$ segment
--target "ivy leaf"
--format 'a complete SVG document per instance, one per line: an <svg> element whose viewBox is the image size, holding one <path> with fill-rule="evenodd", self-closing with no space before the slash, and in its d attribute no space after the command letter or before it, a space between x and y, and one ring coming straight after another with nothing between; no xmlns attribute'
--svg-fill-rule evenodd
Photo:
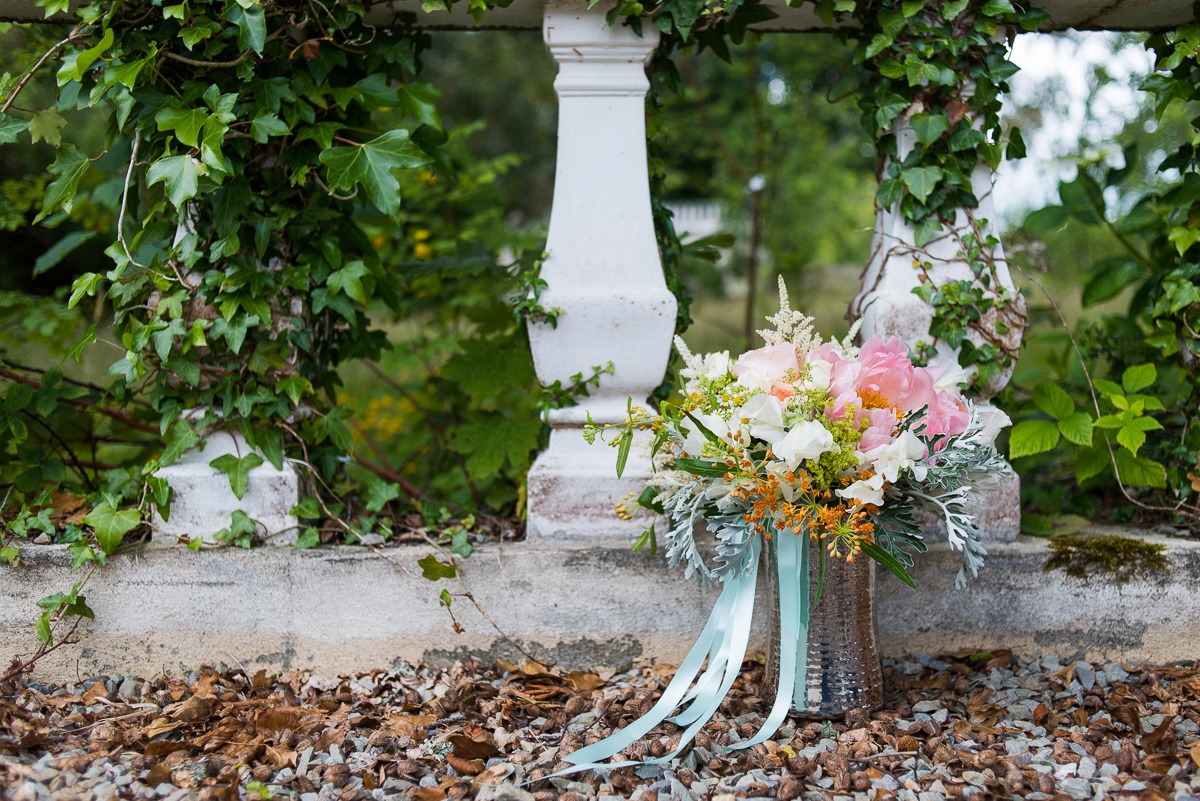
<svg viewBox="0 0 1200 801"><path fill-rule="evenodd" d="M357 183L362 185L371 201L380 211L390 215L399 209L399 183L393 173L394 169L410 169L430 163L431 159L410 140L408 131L400 129L390 131L371 141L359 146L340 146L321 152L320 161L327 166L330 186L336 189L352 189Z"/></svg>
<svg viewBox="0 0 1200 801"><path fill-rule="evenodd" d="M201 108L181 108L177 106L166 106L158 111L154 117L158 131L173 131L180 142L190 147L196 147L199 143L200 135L209 116L208 112Z"/></svg>
<svg viewBox="0 0 1200 801"><path fill-rule="evenodd" d="M63 57L62 64L57 74L57 84L61 87L72 81L82 81L85 75L95 61L112 45L114 38L114 33L111 28L105 31L100 41L92 47L85 50L72 52Z"/></svg>
<svg viewBox="0 0 1200 801"><path fill-rule="evenodd" d="M921 113L913 116L909 122L919 141L925 145L930 145L950 129L949 119L943 114L931 114Z"/></svg>
<svg viewBox="0 0 1200 801"><path fill-rule="evenodd" d="M445 563L438 561L432 553L418 560L417 564L421 567L423 577L429 580L434 581L445 579L455 578L457 574L457 565Z"/></svg>
<svg viewBox="0 0 1200 801"><path fill-rule="evenodd" d="M1063 437L1074 444L1087 447L1092 446L1093 432L1093 426L1091 418L1085 412L1076 412L1058 420L1058 428Z"/></svg>
<svg viewBox="0 0 1200 801"><path fill-rule="evenodd" d="M141 521L141 515L137 509L117 510L106 500L97 506L84 518L84 522L93 527L97 542L105 554L112 554L120 545L125 534L137 527Z"/></svg>
<svg viewBox="0 0 1200 801"><path fill-rule="evenodd" d="M356 260L347 264L342 268L332 273L327 280L327 284L332 290L343 292L352 299L362 304L366 304L369 300L369 295L365 290L361 279L368 274L368 267L360 260Z"/></svg>
<svg viewBox="0 0 1200 801"><path fill-rule="evenodd" d="M41 210L33 221L38 222L60 208L70 211L81 180L91 165L86 155L74 145L68 143L59 149L54 164L49 167L49 172L58 177L47 187Z"/></svg>
<svg viewBox="0 0 1200 801"><path fill-rule="evenodd" d="M231 4L224 15L225 19L239 28L239 47L252 50L260 55L265 47L266 33L265 15L262 7L252 3L248 9L240 4Z"/></svg>
<svg viewBox="0 0 1200 801"><path fill-rule="evenodd" d="M1087 280L1082 293L1082 303L1085 308L1110 299L1114 297L1142 277L1143 270L1135 261L1124 257L1116 257L1096 263L1088 272Z"/></svg>
<svg viewBox="0 0 1200 801"><path fill-rule="evenodd" d="M0 144L8 144L15 143L19 134L30 127L30 122L13 118L0 112Z"/></svg>
<svg viewBox="0 0 1200 801"><path fill-rule="evenodd" d="M315 519L322 516L317 500L311 496L306 496L301 503L290 510L289 514L300 518Z"/></svg>
<svg viewBox="0 0 1200 801"><path fill-rule="evenodd" d="M248 488L248 473L254 468L264 464L264 459L256 453L250 453L240 458L233 454L225 454L209 462L210 466L226 474L229 478L231 488L238 501L243 498Z"/></svg>
<svg viewBox="0 0 1200 801"><path fill-rule="evenodd" d="M923 203L935 188L937 184L944 176L943 170L935 166L926 166L922 167L912 167L901 171L901 179L915 197Z"/></svg>
<svg viewBox="0 0 1200 801"><path fill-rule="evenodd" d="M130 89L135 88L138 77L145 66L157 58L157 45L151 44L145 57L125 64L109 66L106 71L104 81L106 87L110 86L115 83L119 83Z"/></svg>
<svg viewBox="0 0 1200 801"><path fill-rule="evenodd" d="M486 339L473 339L464 343L463 351L449 360L442 369L441 376L446 379L458 383L477 406L508 388L522 388L531 386L534 379L533 365L528 350L500 347L496 342Z"/></svg>
<svg viewBox="0 0 1200 801"><path fill-rule="evenodd" d="M1074 412L1074 402L1066 391L1056 384L1050 383L1040 384L1034 388L1033 397L1035 403L1039 409L1057 420L1060 420L1069 416Z"/></svg>
<svg viewBox="0 0 1200 801"><path fill-rule="evenodd" d="M275 114L269 113L256 117L251 124L251 137L260 144L265 144L271 136L281 136L289 134L291 130L289 126Z"/></svg>
<svg viewBox="0 0 1200 801"><path fill-rule="evenodd" d="M369 483L366 504L367 511L376 512L381 510L390 502L400 497L401 493L398 485L384 480L377 480Z"/></svg>
<svg viewBox="0 0 1200 801"><path fill-rule="evenodd" d="M152 164L148 171L148 185L152 186L160 182L165 183L167 197L176 208L182 208L184 203L197 195L200 164L190 156L180 155L160 159Z"/></svg>
<svg viewBox="0 0 1200 801"><path fill-rule="evenodd" d="M989 0L982 8L981 13L986 16L993 17L999 17L1005 14L1011 14L1015 13L1015 9L1010 0Z"/></svg>
<svg viewBox="0 0 1200 801"><path fill-rule="evenodd" d="M441 96L441 92L430 84L422 81L415 81L407 84L399 88L399 98L401 107L406 111L414 115L421 123L442 130L442 123L436 107L433 101Z"/></svg>
<svg viewBox="0 0 1200 801"><path fill-rule="evenodd" d="M1009 448L1009 458L1014 459L1026 456L1039 454L1050 450L1058 444L1060 437L1059 429L1054 422L1043 420L1030 420L1018 423L1011 429Z"/></svg>
<svg viewBox="0 0 1200 801"><path fill-rule="evenodd" d="M1070 217L1068 210L1059 205L1051 205L1034 211L1027 215L1022 225L1024 229L1035 236L1039 236L1060 230L1065 227Z"/></svg>
<svg viewBox="0 0 1200 801"><path fill-rule="evenodd" d="M33 113L28 129L33 143L43 141L57 148L61 145L61 129L67 125L66 119L61 116L56 108L52 106Z"/></svg>
<svg viewBox="0 0 1200 801"><path fill-rule="evenodd" d="M1011 131L1005 153L1007 159L1011 160L1022 159L1026 157L1027 151L1026 144L1019 128L1014 127Z"/></svg>

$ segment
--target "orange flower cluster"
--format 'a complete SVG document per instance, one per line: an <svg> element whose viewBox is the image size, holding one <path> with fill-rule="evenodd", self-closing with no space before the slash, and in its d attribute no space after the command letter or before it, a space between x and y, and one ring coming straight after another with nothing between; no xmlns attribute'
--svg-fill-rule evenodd
<svg viewBox="0 0 1200 801"><path fill-rule="evenodd" d="M815 539L825 541L829 556L852 561L862 550L862 546L874 543L874 524L870 517L879 510L873 506L852 510L852 506L843 501L832 503L835 497L830 490L815 492L807 471L785 473L784 479L798 490L800 500L792 502L783 498L778 477L772 474L751 474L746 481L732 490L731 496L751 503L753 508L744 515L744 519L755 526L755 530L769 540L775 532L791 531L795 536L807 531ZM864 480L873 474L865 470L858 478ZM844 478L841 483L848 486L854 479ZM732 480L732 474L726 474L726 480Z"/></svg>

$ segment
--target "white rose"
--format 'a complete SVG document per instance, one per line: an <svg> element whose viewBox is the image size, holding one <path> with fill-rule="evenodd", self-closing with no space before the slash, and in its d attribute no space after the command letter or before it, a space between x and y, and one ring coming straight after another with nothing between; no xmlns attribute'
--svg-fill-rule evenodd
<svg viewBox="0 0 1200 801"><path fill-rule="evenodd" d="M751 436L773 444L783 438L787 433L783 426L783 408L779 400L773 396L765 394L752 396L734 415L734 418L741 422Z"/></svg>
<svg viewBox="0 0 1200 801"><path fill-rule="evenodd" d="M852 500L859 505L871 504L882 507L884 500L883 488L884 476L877 474L868 479L856 481L847 487L836 491L837 496Z"/></svg>
<svg viewBox="0 0 1200 801"><path fill-rule="evenodd" d="M802 460L819 458L823 453L839 449L831 433L818 421L803 421L797 425L782 439L773 445L772 452L788 465L789 470L795 470Z"/></svg>
<svg viewBox="0 0 1200 801"><path fill-rule="evenodd" d="M729 373L731 364L730 356L728 351L723 351L706 354L704 358L704 378L711 380L716 380L724 377Z"/></svg>

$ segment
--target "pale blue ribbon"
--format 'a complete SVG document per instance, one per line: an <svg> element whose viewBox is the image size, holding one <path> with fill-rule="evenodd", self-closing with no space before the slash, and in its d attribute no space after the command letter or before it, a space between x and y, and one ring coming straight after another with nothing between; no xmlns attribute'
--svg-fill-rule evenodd
<svg viewBox="0 0 1200 801"><path fill-rule="evenodd" d="M554 777L590 770L662 764L676 758L712 718L732 686L740 670L748 644L755 598L756 580L762 542L749 531L746 536L753 536L751 564L744 574L726 581L704 629L659 700L647 713L622 730L562 758L575 766L555 773ZM762 729L751 739L729 747L742 750L771 738L782 724L792 706L803 707L806 689L808 623L809 617L808 537L780 532L775 537L780 633L780 669L775 701ZM628 747L666 720L686 727L675 750L659 758L601 763ZM682 704L685 708L672 718L669 714ZM707 659L707 669L696 678Z"/></svg>

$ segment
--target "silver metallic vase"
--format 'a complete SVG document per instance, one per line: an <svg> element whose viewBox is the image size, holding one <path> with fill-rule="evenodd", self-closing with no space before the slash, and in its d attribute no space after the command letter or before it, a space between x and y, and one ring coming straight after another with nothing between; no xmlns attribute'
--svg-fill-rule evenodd
<svg viewBox="0 0 1200 801"><path fill-rule="evenodd" d="M800 717L837 720L850 710L870 709L881 705L883 700L882 672L876 644L874 610L874 560L861 554L852 562L826 557L823 588L815 607L812 602L816 595L822 543L809 542L809 593L811 610L808 633L807 680L804 705L793 704L792 713ZM769 592L770 627L761 695L768 705L773 702L778 684L780 657L780 639L777 552L773 539L765 543L765 562ZM795 536L785 532L774 536Z"/></svg>

